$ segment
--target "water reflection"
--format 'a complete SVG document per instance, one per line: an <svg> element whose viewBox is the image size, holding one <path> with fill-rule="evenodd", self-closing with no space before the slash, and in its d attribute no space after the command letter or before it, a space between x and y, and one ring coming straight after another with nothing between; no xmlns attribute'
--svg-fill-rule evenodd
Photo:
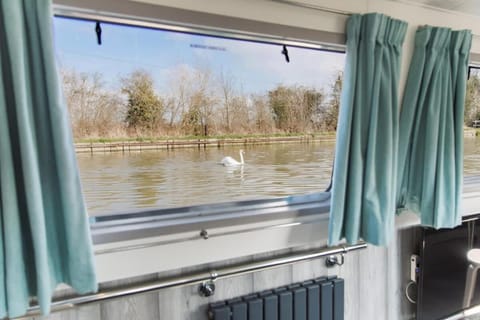
<svg viewBox="0 0 480 320"><path fill-rule="evenodd" d="M132 153L117 153L79 154L78 158L84 192L88 208L91 214L124 211L130 208L160 207L162 208L239 200L265 198L322 191L327 187L330 177L331 163L333 156L333 143L320 143L318 144L286 144L228 147L222 148L161 150ZM238 154L240 147L245 150L245 165L238 167L224 167L218 163L225 156Z"/></svg>
<svg viewBox="0 0 480 320"><path fill-rule="evenodd" d="M166 159L165 155L158 153L147 153L143 155L137 153L136 156L129 159L129 165L132 169L129 173L129 180L131 183L131 189L132 195L130 195L136 199L136 204L142 207L155 206L156 202L160 195L160 193L157 186L163 184L166 180L164 176L164 167L162 164Z"/></svg>
<svg viewBox="0 0 480 320"><path fill-rule="evenodd" d="M78 158L86 202L91 214L97 214L124 211L134 208L159 207L164 208L251 199L267 198L323 191L329 186L334 148L334 143L296 144L287 144L263 145L200 149L196 148L122 153L79 154ZM465 139L465 175L480 175L480 139ZM224 167L218 163L225 156L236 156L241 148L245 150L245 165L238 167Z"/></svg>

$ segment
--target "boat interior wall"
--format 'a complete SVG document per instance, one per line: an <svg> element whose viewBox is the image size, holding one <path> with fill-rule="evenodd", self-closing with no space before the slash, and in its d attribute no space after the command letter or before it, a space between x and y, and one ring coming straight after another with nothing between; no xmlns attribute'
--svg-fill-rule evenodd
<svg viewBox="0 0 480 320"><path fill-rule="evenodd" d="M417 27L426 24L461 29L471 29L473 33L472 60L480 63L480 12L468 10L474 1L452 1L401 0L149 0L53 0L57 14L81 12L99 20L106 17L135 19L158 24L163 23L181 27L192 27L202 30L232 31L253 36L263 35L280 44L302 43L315 45L332 44L341 49L345 41L345 23L349 13L379 12L408 22L409 26L403 52L400 82L405 84ZM284 250L297 250L303 246L324 246L327 233L327 210L319 212L320 200L310 205L308 213L285 207L290 215L275 217L274 222L264 220L232 225L215 226L216 220L207 225L202 221L202 227L126 241L100 241L100 236L94 236L97 270L101 283L116 287L136 276L157 277L156 271L177 274L208 264L226 265L239 258L250 260ZM346 292L357 292L346 297L346 319L401 319L403 314L413 318L412 306L403 298L404 285L408 280L409 257L416 249L418 228L404 228L418 223L418 218L410 214L398 217L397 226L404 226L388 249L370 246L362 253L353 253L348 263L331 272L315 261L282 268L274 272L259 272L241 277L222 286L218 295L208 301L212 302L315 277L333 272L346 279ZM154 311L162 315L161 319L195 319L192 314L205 313L206 300L197 296L197 286L186 286L156 293L93 305L88 311L98 315L87 319L119 319L128 314L123 312L132 305L135 312ZM473 195L465 197L466 213L479 212L478 195L478 181L472 181L464 186ZM154 312L147 316L126 316L130 319L159 319ZM210 238L199 238L199 229L208 229ZM79 309L70 311L73 319L84 311ZM377 305L370 301L381 301ZM404 90L401 84L399 94Z"/></svg>
<svg viewBox="0 0 480 320"><path fill-rule="evenodd" d="M218 279L215 283L215 294L205 298L198 294L199 284L194 284L169 288L144 294L139 294L87 304L54 313L48 317L23 318L23 320L46 320L75 319L104 320L116 319L143 320L157 319L180 320L206 320L208 304L303 281L318 277L336 275L345 280L345 310L344 319L366 320L371 319L386 319L391 320L414 319L414 306L403 297L403 285L409 280L409 257L415 251L419 236L418 227L396 232L394 243L390 248L370 246L362 250L356 250L347 254L343 265L330 268L326 266L324 259L310 260L252 273L246 273L238 276ZM222 267L254 262L264 258L272 259L285 254L296 254L299 250L312 249L316 247L312 244L307 247L284 250L228 260L206 265L202 265L138 277L120 280L102 284L100 288L106 290L150 283L180 275L195 273L205 269L216 270ZM58 292L57 298L63 300L69 296L71 292Z"/></svg>
<svg viewBox="0 0 480 320"><path fill-rule="evenodd" d="M180 22L187 21L191 23L200 22L201 13L232 18L239 18L309 29L343 34L347 16L331 12L333 11L352 13L380 12L408 22L412 32L417 26L426 24L449 27L457 29L471 29L474 35L480 36L480 13L470 9L470 5L459 8L448 6L452 1L433 1L419 0L415 1L401 0L307 0L292 1L282 0L243 1L233 0L212 0L199 2L194 0L184 0L180 1L168 0L101 0L97 1L89 0L82 1L76 0L53 0L56 5L75 7L102 12L108 12L127 13L132 16L154 18ZM202 25L210 25L220 27L224 26L221 19L212 19L208 20L204 19ZM478 52L479 43L474 48L473 52ZM212 16L202 16L206 18L212 18ZM327 11L322 11L323 7Z"/></svg>

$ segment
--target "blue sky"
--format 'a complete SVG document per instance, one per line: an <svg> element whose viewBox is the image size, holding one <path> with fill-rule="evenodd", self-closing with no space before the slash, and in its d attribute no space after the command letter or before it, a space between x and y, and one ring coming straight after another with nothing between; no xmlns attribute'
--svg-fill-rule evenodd
<svg viewBox="0 0 480 320"><path fill-rule="evenodd" d="M319 89L327 89L337 72L344 67L344 54L289 47L290 63L285 62L281 46L171 32L108 24L102 23L102 46L97 45L94 22L55 18L54 23L56 54L60 68L73 69L79 72L93 73L97 72L102 74L108 88L117 89L121 86L118 79L137 69L143 69L149 71L155 80L156 88L161 92L168 90L168 80L170 75L180 68L194 69L207 67L217 74L221 72L234 76L234 84L241 87L244 93L264 93L279 84L288 85L302 85ZM204 47L215 47L210 49Z"/></svg>

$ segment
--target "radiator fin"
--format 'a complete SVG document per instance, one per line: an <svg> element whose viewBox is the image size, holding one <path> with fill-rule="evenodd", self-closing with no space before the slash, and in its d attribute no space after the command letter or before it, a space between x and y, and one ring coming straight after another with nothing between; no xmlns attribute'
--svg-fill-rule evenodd
<svg viewBox="0 0 480 320"><path fill-rule="evenodd" d="M307 320L306 316L307 314L307 302L306 289L304 288L297 288L293 290L294 300L294 315L293 319L298 320Z"/></svg>
<svg viewBox="0 0 480 320"><path fill-rule="evenodd" d="M244 302L238 302L231 305L232 319L233 320L248 320L247 311L247 304Z"/></svg>
<svg viewBox="0 0 480 320"><path fill-rule="evenodd" d="M334 313L334 320L344 320L344 281L340 279L335 279L332 281L333 285L333 295L334 309L333 307Z"/></svg>
<svg viewBox="0 0 480 320"><path fill-rule="evenodd" d="M221 302L212 303L209 307L209 316L211 320L344 320L344 297L345 291L344 280L336 277L322 277L317 279L245 296Z"/></svg>
<svg viewBox="0 0 480 320"><path fill-rule="evenodd" d="M268 295L263 297L264 305L264 320L278 320L278 296L273 294Z"/></svg>
<svg viewBox="0 0 480 320"><path fill-rule="evenodd" d="M319 282L320 288L320 300L321 316L321 320L333 320L333 286L331 282L321 282L320 284Z"/></svg>

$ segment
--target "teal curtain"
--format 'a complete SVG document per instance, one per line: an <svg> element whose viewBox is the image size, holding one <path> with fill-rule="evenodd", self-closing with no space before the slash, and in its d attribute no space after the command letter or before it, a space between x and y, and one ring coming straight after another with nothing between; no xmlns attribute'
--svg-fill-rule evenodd
<svg viewBox="0 0 480 320"><path fill-rule="evenodd" d="M65 102L62 98L60 84L55 64L52 31L52 16L50 0L0 0L0 243L0 317L14 317L24 314L29 304L29 296L36 296L43 312L48 313L52 294L58 282L69 284L81 293L97 290L88 221L82 195Z"/></svg>
<svg viewBox="0 0 480 320"><path fill-rule="evenodd" d="M332 180L330 221L329 230L329 245L335 244L345 237L348 243L355 243L361 238L368 242L379 245L386 244L394 231L398 130L398 86L402 48L407 27L406 23L380 14L352 15L347 22L347 53L338 126L333 176Z"/></svg>
<svg viewBox="0 0 480 320"><path fill-rule="evenodd" d="M400 132L398 178L398 211L409 210L418 214L423 225L439 228L449 228L460 224L462 210L461 203L463 176L463 139L464 105L469 52L472 38L470 30L454 31L447 28L425 26L416 30L415 47L405 90L400 119Z"/></svg>

